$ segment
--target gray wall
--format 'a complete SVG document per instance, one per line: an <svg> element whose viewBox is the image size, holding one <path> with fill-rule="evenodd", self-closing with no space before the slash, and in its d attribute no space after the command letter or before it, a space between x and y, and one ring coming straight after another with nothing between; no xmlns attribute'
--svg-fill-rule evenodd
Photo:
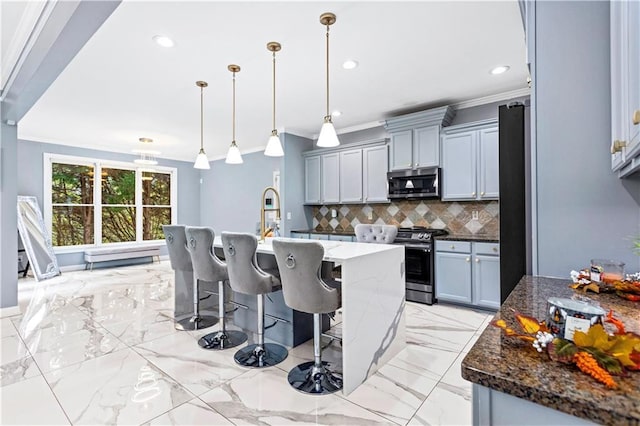
<svg viewBox="0 0 640 426"><path fill-rule="evenodd" d="M631 252L631 237L640 235L640 179L622 181L611 172L609 148L610 136L609 2L540 2L536 3L535 89L534 104L537 124L536 131L537 220L538 274L568 278L569 270L588 266L591 258L610 258L626 262L628 271L634 272L640 268L640 258Z"/></svg>
<svg viewBox="0 0 640 426"><path fill-rule="evenodd" d="M37 197L42 211L44 212L43 199L44 195L43 178L44 153L67 155L117 161L131 162L137 157L130 155L61 145L21 140L18 142L17 163L19 173L17 181L17 187L19 195L32 195ZM194 224L199 224L199 207L200 196L199 191L200 187L199 182L200 175L199 171L193 168L193 164L189 162L159 159L159 166L177 167L178 181L178 207L177 218L179 223ZM59 266L79 265L84 264L83 252L57 254Z"/></svg>
<svg viewBox="0 0 640 426"><path fill-rule="evenodd" d="M17 251L18 247L17 220L17 192L15 182L18 175L17 154L17 126L8 126L3 118L0 128L0 308L12 307L17 305L17 284L18 278Z"/></svg>
<svg viewBox="0 0 640 426"><path fill-rule="evenodd" d="M262 151L243 155L243 165L230 165L225 163L223 159L210 162L211 170L203 170L200 194L200 225L214 227L216 234L226 231L255 233L256 229L256 223L260 222L261 199L264 188L273 184L273 172L282 169L282 158L265 156Z"/></svg>
<svg viewBox="0 0 640 426"><path fill-rule="evenodd" d="M290 231L294 230L309 229L311 226L311 209L304 207L304 195L305 178L304 161L302 157L302 152L309 150L313 148L313 141L306 138L291 134L286 133L281 136L284 147L285 154L284 161L284 165L281 177L281 187L283 190L283 236L290 236ZM287 213L291 213L291 219L287 219Z"/></svg>

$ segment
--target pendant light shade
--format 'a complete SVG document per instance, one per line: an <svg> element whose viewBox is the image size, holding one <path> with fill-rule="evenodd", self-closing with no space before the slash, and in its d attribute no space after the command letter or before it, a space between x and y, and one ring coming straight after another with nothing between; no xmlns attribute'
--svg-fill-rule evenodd
<svg viewBox="0 0 640 426"><path fill-rule="evenodd" d="M232 72L233 76L233 90L232 113L232 142L227 153L225 163L230 164L242 164L243 160L240 152L235 140L235 117L236 109L235 92L236 94L235 85L235 79L236 73L240 71L240 66L232 64L228 66L228 70Z"/></svg>
<svg viewBox="0 0 640 426"><path fill-rule="evenodd" d="M320 17L321 24L326 26L326 113L317 142L317 146L322 147L332 147L339 146L340 144L338 137L332 122L329 106L329 34L330 26L335 23L336 19L335 14L327 12L322 14Z"/></svg>
<svg viewBox="0 0 640 426"><path fill-rule="evenodd" d="M284 156L284 152L282 146L276 127L275 119L276 113L276 52L281 50L281 45L277 42L269 42L267 45L267 49L272 52L272 61L273 65L272 80L272 85L273 89L272 93L273 97L272 112L272 131L263 155L267 156L278 157Z"/></svg>
<svg viewBox="0 0 640 426"><path fill-rule="evenodd" d="M208 86L208 83L203 81L197 81L196 84L200 89L201 106L200 122L201 140L200 149L198 154L194 163L194 168L199 169L210 169L209 162L203 147L203 89Z"/></svg>

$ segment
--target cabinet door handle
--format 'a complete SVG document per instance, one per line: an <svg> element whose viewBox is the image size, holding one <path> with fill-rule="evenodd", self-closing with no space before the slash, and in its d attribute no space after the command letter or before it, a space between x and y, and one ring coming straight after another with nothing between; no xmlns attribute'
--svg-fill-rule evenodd
<svg viewBox="0 0 640 426"><path fill-rule="evenodd" d="M636 109L638 110L635 110L632 117L632 121L634 125L636 125L640 124L640 109Z"/></svg>
<svg viewBox="0 0 640 426"><path fill-rule="evenodd" d="M493 252L498 252L498 251L497 247L494 247L492 248Z"/></svg>
<svg viewBox="0 0 640 426"><path fill-rule="evenodd" d="M470 262L470 257L466 257L465 260L466 262Z"/></svg>
<svg viewBox="0 0 640 426"><path fill-rule="evenodd" d="M614 154L618 152L621 152L623 148L627 146L627 142L625 141L618 140L614 140L612 145L611 148L611 154Z"/></svg>
<svg viewBox="0 0 640 426"><path fill-rule="evenodd" d="M485 194L484 190L483 192L480 193L481 196L484 196Z"/></svg>
<svg viewBox="0 0 640 426"><path fill-rule="evenodd" d="M471 195L475 197L476 196L476 192L474 190L474 193L473 191Z"/></svg>
<svg viewBox="0 0 640 426"><path fill-rule="evenodd" d="M455 249L455 245L451 245L451 249L454 250Z"/></svg>
<svg viewBox="0 0 640 426"><path fill-rule="evenodd" d="M475 260L476 263L479 263L480 261L479 257L478 259L477 257Z"/></svg>
<svg viewBox="0 0 640 426"><path fill-rule="evenodd" d="M406 167L411 167L411 163L410 163L406 165L408 166Z"/></svg>

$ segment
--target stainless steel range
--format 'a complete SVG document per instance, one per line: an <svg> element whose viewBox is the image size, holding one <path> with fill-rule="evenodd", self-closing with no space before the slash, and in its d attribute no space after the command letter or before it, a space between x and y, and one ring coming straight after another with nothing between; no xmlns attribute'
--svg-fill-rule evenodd
<svg viewBox="0 0 640 426"><path fill-rule="evenodd" d="M414 227L412 228L399 228L394 244L401 244L405 246L406 300L422 303L431 304L435 303L434 260L432 240L436 236L449 234L447 231L440 229L431 229L423 227Z"/></svg>

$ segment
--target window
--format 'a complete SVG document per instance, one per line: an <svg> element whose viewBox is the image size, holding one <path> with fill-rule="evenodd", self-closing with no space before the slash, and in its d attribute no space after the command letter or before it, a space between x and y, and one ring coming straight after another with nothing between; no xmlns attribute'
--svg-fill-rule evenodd
<svg viewBox="0 0 640 426"><path fill-rule="evenodd" d="M157 167L152 170L129 164L45 154L45 201L45 219L51 230L53 245L57 247L150 241L164 239L162 225L176 222L176 188L177 172L175 168Z"/></svg>

